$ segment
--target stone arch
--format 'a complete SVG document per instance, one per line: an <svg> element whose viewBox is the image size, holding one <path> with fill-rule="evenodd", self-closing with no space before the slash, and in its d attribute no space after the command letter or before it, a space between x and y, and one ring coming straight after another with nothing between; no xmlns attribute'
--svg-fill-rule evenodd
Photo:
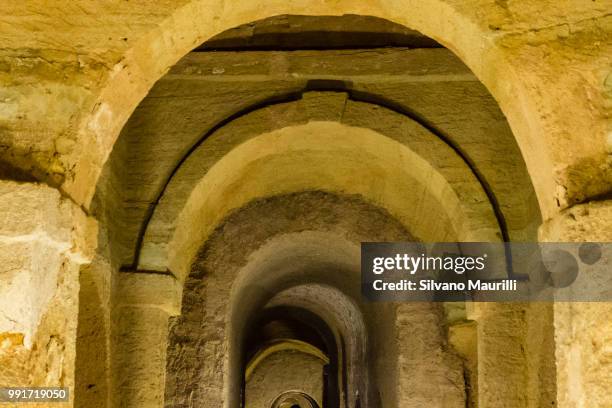
<svg viewBox="0 0 612 408"><path fill-rule="evenodd" d="M210 406L237 406L239 396L236 392L241 364L238 352L243 334L244 321L255 311L266 306L274 307L284 304L283 295L287 291L320 289L319 297L328 295L331 287L344 300L333 308L327 308L326 299L315 298L308 304L312 311L318 313L325 309L327 321L348 336L365 328L364 340L346 348L349 358L367 357L366 370L369 374L370 394L360 396L366 406L395 406L427 400L443 401L449 406L465 406L461 364L457 357L447 348L445 335L439 328L444 319L438 304L413 304L400 307L396 304L363 302L360 295L359 242L366 240L411 240L410 233L386 211L363 201L359 196L341 196L320 192L302 192L256 200L229 215L202 248L185 284L182 315L173 322L170 336L166 404L179 404L186 399L185 390L189 390L194 402ZM416 380L400 390L390 372L401 369L399 354L412 364L427 363L428 368L418 373L423 376L420 386ZM400 314L419 326L412 339L419 351L400 347L398 320ZM197 375L180 382L173 380L177 374L186 370ZM295 201L313 210L305 214L288 204ZM431 383L446 390L444 395L434 395L429 388ZM243 238L239 242L225 239L239 231ZM296 307L304 306L298 299L292 296ZM343 325L351 326L352 330L344 331ZM409 328L401 330L404 337L408 332ZM359 352L360 347L365 347L367 352ZM201 310L215 311L201 314Z"/></svg>
<svg viewBox="0 0 612 408"><path fill-rule="evenodd" d="M249 367L252 360L250 352L243 360L247 365L242 368L244 404L245 407L270 406L275 397L289 390L299 390L313 397L318 404L330 407L338 407L344 399L340 394L341 387L339 365L338 347L329 327L317 315L302 309L283 306L260 311L246 332L250 335L243 345L247 350L258 350L257 354L265 353L257 367L249 373ZM286 347L271 354L265 352L270 348L288 341L297 346L292 348ZM267 332L270 337L268 341L257 340L257 335L260 331ZM283 330L287 331L283 337L277 334ZM293 367L291 371L284 370L288 366ZM277 335L272 334L275 328Z"/></svg>
<svg viewBox="0 0 612 408"><path fill-rule="evenodd" d="M355 302L350 299L337 289L320 285L312 285L308 284L295 287L288 291L280 292L269 301L268 307L287 304L303 308L317 314L331 327L336 329L336 341L343 344L340 359L344 359L347 379L347 389L358 389L365 390L361 395L368 391L368 383L366 357L368 344L367 343L366 328L363 316ZM356 403L354 395L347 395L349 405ZM312 302L315 298L318 302Z"/></svg>
<svg viewBox="0 0 612 408"><path fill-rule="evenodd" d="M207 237L206 233L200 235L196 234L193 236L189 236L191 235L189 231L185 232L184 230L183 236L192 241L187 245L192 245L193 253L197 249L196 246L199 243L196 241L200 240L200 242L205 241ZM329 126L329 123L336 123L332 120L330 121L323 118L315 118L317 119L307 121L308 123L300 125L305 127L310 126L321 126L322 129L324 125L325 126ZM252 197L245 197L243 202L240 202L240 204L234 207L230 206L217 214L221 216L225 215L227 211L231 211L232 209L237 208L242 204L249 202L249 200L259 198L256 194ZM183 277L188 267L188 260L182 267L176 268L171 267L170 270L175 271L180 271L176 274ZM467 239L469 232L470 228L466 228L464 232L458 231L460 232L455 231L452 233L456 233L457 240L463 239ZM488 217L483 217L487 219L486 224L493 227L488 232L494 231L498 226L493 222L488 222L495 219L493 217ZM296 190L304 189L305 187L309 188L318 189L322 187L319 185L310 186L308 185L300 185ZM447 214L453 212L451 207L452 207L453 202L461 201L455 199L448 202L445 201L445 204L452 204L449 206L450 210L446 211ZM288 193L292 192L291 189L283 191L277 191L271 190L270 193L275 194L284 193ZM483 234L481 239L486 240L490 240L492 236L495 240L494 234L488 235ZM343 189L341 189L328 188L334 193L346 193L347 191L339 191ZM486 198L483 200L475 200L479 203L485 203L485 207L490 204L486 202ZM182 246L177 248L176 253L184 254ZM196 207L201 200L200 200L196 198L193 202ZM467 217L467 219L471 220L475 220L479 217L472 217L474 218ZM211 227L217 224L215 221L210 222ZM149 269L148 265L144 264L142 269ZM391 162L394 160L381 160L379 156L380 162L384 161L387 162ZM440 187L440 185L433 182L434 187ZM477 195L480 197L485 197L486 195L481 194L482 192ZM374 200L374 204L381 204L383 203ZM446 224L446 219L441 221L442 225ZM348 185L348 183L339 183L340 187L344 184ZM431 167L436 167L431 165L431 163L427 160L426 160ZM356 126L348 125L359 129L361 128ZM406 220L406 225L412 224ZM396 179L396 177L387 177L391 179ZM447 181L449 180L445 177L441 177ZM189 217L186 216L185 219L189 221ZM283 128L278 130L281 131L287 128ZM390 158L392 156L385 156L386 158ZM189 258L189 251L187 251L188 255L187 258ZM265 134L267 135L273 132L269 132ZM259 149L254 149L251 151L256 151ZM444 173L443 169L439 173ZM453 172L448 172L445 176L451 174L447 174ZM410 156L416 159L418 157ZM443 212L438 212L435 214L439 214ZM434 233L430 236L436 236ZM259 145L259 147L263 147L263 145ZM396 213L400 213L403 211L399 211ZM462 230L459 226L458 230ZM477 226L475 230L479 230ZM163 267L159 269L165 270ZM479 183L474 183L475 186ZM348 191L350 193L355 191ZM475 214L479 212L476 210ZM264 196L268 193L261 195ZM479 232L485 232L483 230ZM462 233L467 235L461 235ZM393 215L398 215L394 213ZM449 185L452 183L448 183ZM325 188L322 189L326 190ZM423 173L420 174L423 175ZM401 179L401 177L398 178ZM182 224L185 225L185 223ZM452 227L455 228L455 226Z"/></svg>
<svg viewBox="0 0 612 408"><path fill-rule="evenodd" d="M318 349L308 343L302 341L291 339L284 339L273 343L263 350L257 353L247 365L245 376L248 379L257 366L268 356L274 353L287 350L295 350L305 354L307 354L319 359L326 363L329 363L329 358Z"/></svg>
<svg viewBox="0 0 612 408"><path fill-rule="evenodd" d="M292 408L297 405L302 408L318 408L317 404L311 397L306 394L300 392L294 391L289 391L277 397L272 406L272 408Z"/></svg>
<svg viewBox="0 0 612 408"><path fill-rule="evenodd" d="M409 25L437 38L463 58L495 95L511 123L534 178L545 220L556 214L557 209L592 199L592 203L581 205L557 216L540 230L542 239L569 240L608 237L609 201L609 177L602 180L601 174L609 174L610 137L605 115L610 92L609 57L610 44L600 40L609 32L610 15L602 11L599 3L591 8L573 1L551 12L535 13L541 4L491 1L466 3L437 0L428 3L387 0L372 4L351 4L343 0L334 2L272 1L262 7L261 2L222 2L214 0L185 1L151 11L157 16L140 30L131 29L142 21L133 17L149 6L141 5L135 10L123 9L120 19L110 7L83 10L76 16L97 19L91 31L72 25L70 30L62 30L62 7L46 14L41 21L46 28L58 32L58 37L43 30L27 39L20 31L32 31L29 6L9 7L7 22L11 27L6 49L10 57L9 94L17 97L19 103L8 100L9 131L18 130L18 143L33 141L31 131L55 120L68 123L46 130L56 143L48 147L50 155L62 152L62 168L67 170L69 179L61 188L68 197L59 195L52 187L6 182L13 208L6 217L31 221L40 215L48 218L49 209L67 197L77 202L75 208L62 208L62 228L84 229L89 200L99 171L123 123L150 86L191 46L230 25L280 12L327 13L357 12L378 15ZM586 330L577 336L569 323L590 329L603 327L602 310L576 308L571 310L555 310L557 364L561 377L558 384L561 404L595 403L606 396L594 385L605 370L592 370L602 365L589 352L597 330ZM113 34L121 34L124 21L128 31L140 38L124 47L111 46L106 41L96 44L106 33L107 22ZM58 298L71 300L79 290L73 275L56 292ZM90 259L89 249L96 246L61 237L61 247L82 250L85 258ZM72 376L70 348L60 347L68 378ZM10 237L32 239L28 225L13 232L8 222ZM74 78L64 68L91 71L90 79ZM121 278L105 269L103 283L111 287ZM31 203L33 199L42 199L32 215L23 211L23 202ZM578 364L562 357L580 352L586 357ZM37 73L39 65L21 64L32 56L43 64L43 69ZM11 256L27 264L30 257L12 251ZM52 306L50 315L75 316ZM50 272L68 276L63 269L69 263L62 263L60 270L54 265ZM69 258L70 265L86 262L79 253L76 260ZM59 108L49 112L46 105L56 103ZM87 38L85 42L72 41L71 36ZM60 333L60 343L73 336ZM34 240L49 245L44 235ZM38 122L38 116L47 116L48 122ZM574 393L575 387L584 388L585 393ZM50 191L54 194L50 204L46 198ZM46 65L53 68L48 79ZM163 276L151 274L142 280ZM76 148L70 148L76 134ZM53 97L40 98L46 92ZM52 42L58 49L48 49ZM57 117L53 111L63 111Z"/></svg>
<svg viewBox="0 0 612 408"><path fill-rule="evenodd" d="M80 129L84 142L74 172L74 178L67 180L63 188L78 202L88 206L93 195L100 171L121 129L138 104L156 81L187 52L215 34L240 24L280 14L326 15L359 14L375 16L415 29L438 41L457 54L493 94L507 118L520 146L532 178L544 218L556 213L553 156L542 136L547 128L541 116L534 114L539 97L522 84L520 76L488 30L461 8L440 0L424 3L412 2L410 11L406 13L406 4L399 0L389 0L382 3L355 4L351 1L313 3L305 0L267 2L264 6L257 2L220 2L208 0L193 0L178 9L157 27L138 40L114 68L98 97L92 113L83 119ZM503 71L490 67L504 67Z"/></svg>
<svg viewBox="0 0 612 408"><path fill-rule="evenodd" d="M494 241L502 239L499 221L483 187L467 164L454 150L417 122L401 114L373 104L347 99L346 93L328 92L310 92L297 101L272 105L252 112L228 123L209 136L182 163L166 187L144 232L138 268L145 270L172 271L184 277L195 247L206 240L206 236L227 211L240 206L239 202L282 192L320 189L362 194L373 202L388 209L412 229L417 237L426 241L455 239ZM361 187L350 180L349 168L353 171L365 171ZM382 176L381 170L394 182L377 188L372 177ZM398 191L406 180L414 180L419 192ZM240 183L241 197L231 198L232 183ZM288 179L272 167L273 159L293 178ZM247 179L237 179L246 166L250 166ZM340 154L332 162L328 160L332 150ZM213 210L209 205L226 205L224 209ZM376 117L369 123L363 122L363 117ZM256 174L265 174L267 179L257 179ZM462 217L458 214L465 216L463 225L456 224ZM451 224L454 232L443 231ZM194 232L184 230L196 225ZM429 216L436 210L439 217ZM336 180L325 175L335 174ZM216 219L206 218L215 213Z"/></svg>
<svg viewBox="0 0 612 408"><path fill-rule="evenodd" d="M283 307L290 307L304 310L320 318L330 330L334 341L338 348L335 352L337 365L338 361L345 377L344 387L339 387L339 397L346 400L349 406L355 406L357 395L363 399L368 392L367 339L366 326L363 316L359 307L353 299L337 288L326 285L304 283L281 291L268 300L263 310L267 310ZM239 276L232 294L233 301L230 313L233 316L253 315L253 310L248 311L249 305L245 308L237 299L243 299L250 287L261 278L262 268L245 268Z"/></svg>

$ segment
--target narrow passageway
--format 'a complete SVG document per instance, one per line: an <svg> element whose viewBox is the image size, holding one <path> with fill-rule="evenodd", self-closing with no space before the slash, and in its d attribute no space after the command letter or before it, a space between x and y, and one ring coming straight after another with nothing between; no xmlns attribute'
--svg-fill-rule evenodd
<svg viewBox="0 0 612 408"><path fill-rule="evenodd" d="M87 408L600 408L612 407L609 351L611 302L511 301L408 301L368 297L362 266L364 243L409 243L420 249L429 243L486 243L504 248L499 259L502 283L512 255L509 243L590 243L591 252L569 257L575 263L571 282L609 264L605 244L612 241L612 146L607 113L612 95L610 16L606 2L496 1L423 1L203 0L114 2L7 0L0 8L0 261L0 405L7 387L59 387L69 394L59 406ZM561 281L538 263L539 276L515 275L551 288ZM585 283L606 294L607 280Z"/></svg>
<svg viewBox="0 0 612 408"><path fill-rule="evenodd" d="M116 354L114 365L121 371L114 384L122 401L132 398L134 387L151 388L151 401L163 398L165 406L323 407L473 407L501 370L555 377L546 364L530 366L524 358L507 357L494 346L483 346L478 357L467 351L479 343L474 319L463 305L376 303L365 302L360 294L359 243L375 241L492 241L533 239L540 219L536 197L521 153L504 117L483 85L449 50L417 32L385 20L362 16L323 17L279 16L227 30L188 54L155 85L125 126L108 161L94 201L112 242L114 260L122 265L122 274L170 273L181 287L180 308L169 317L169 335L160 345L140 341L129 325L114 327L123 349L126 338L134 339L128 355ZM141 363L133 355L150 356L154 346L164 357L148 370L163 373L164 384L155 382L155 392L146 378L124 381ZM481 328L515 320L515 312L489 313L483 305ZM137 305L118 309L118 321L132 321L134 310L150 314ZM528 397L528 388L518 394L512 389L506 397L517 402ZM510 348L526 347L526 336L505 343ZM539 399L554 391L538 390ZM553 323L542 318L544 328Z"/></svg>

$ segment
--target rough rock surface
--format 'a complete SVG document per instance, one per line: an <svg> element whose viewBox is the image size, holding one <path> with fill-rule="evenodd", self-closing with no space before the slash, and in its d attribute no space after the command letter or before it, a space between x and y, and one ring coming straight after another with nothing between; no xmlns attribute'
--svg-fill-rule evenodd
<svg viewBox="0 0 612 408"><path fill-rule="evenodd" d="M117 270L130 262L141 225L177 162L214 125L268 97L331 84L373 95L385 95L455 140L487 182L515 239L533 238L541 214L540 240L549 241L610 241L612 175L610 117L612 102L612 20L610 0L582 1L439 0L423 1L199 0L118 2L7 0L0 3L0 327L0 385L66 385L79 395L66 407L161 406L164 383L169 397L201 391L211 397L202 404L217 408L236 389L221 382L224 375L237 379L237 364L227 359L226 315L229 289L226 281L206 278L247 269L265 282L265 265L296 276L300 265L316 266L307 277L331 278L320 271L331 268L350 274L360 238L394 239L403 236L405 229L350 200L334 208L335 197L297 199L293 210L263 200L231 215L242 222L206 226L217 231L201 255L187 286L183 314L171 328L169 376L164 379L168 316L174 313L181 293L173 277L135 279ZM425 404L445 406L480 403L480 407L610 408L610 303L543 306L497 305L466 310L471 333L459 340L458 327L449 329L470 376L477 375L477 393L463 393L460 360L447 345L440 310L403 315L392 304L364 312L374 349L399 351L400 360L373 352L367 372L378 379L414 366L424 379L414 398L440 391ZM361 25L364 33L383 29L373 15L422 32L438 43L386 22L387 35L402 33L435 49L425 51L397 50L284 51L266 54L254 49L236 57L232 52L188 54L204 41L228 29L248 44L256 33L296 33L305 19L299 15L356 16L316 18L303 27L349 32L342 24ZM380 381L373 402L393 406L416 404L403 390L413 385L403 377L399 383ZM397 339L412 333L413 325L426 329L408 342L415 347L403 349ZM203 328L195 324L182 333L180 323L204 320L212 324ZM92 208L100 218L100 230L86 214ZM413 361L415 349L425 353L424 361ZM251 222L268 219L269 231ZM180 128L173 119L177 111L184 113ZM367 220L385 231L373 235ZM255 290L257 300L273 294ZM460 343L474 334L475 343ZM299 252L299 262L287 255ZM199 376L213 380L198 384ZM315 224L322 231L306 231ZM186 385L180 379L195 379Z"/></svg>

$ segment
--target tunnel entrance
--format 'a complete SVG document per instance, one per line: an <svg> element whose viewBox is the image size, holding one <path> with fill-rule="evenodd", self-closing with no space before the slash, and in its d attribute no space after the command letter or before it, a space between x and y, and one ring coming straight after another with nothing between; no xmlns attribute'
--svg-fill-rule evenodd
<svg viewBox="0 0 612 408"><path fill-rule="evenodd" d="M247 336L244 344L246 360L244 379L244 407L264 406L271 398L278 394L272 407L291 406L339 408L340 404L339 384L346 382L341 379L346 375L341 369L344 364L339 363L337 345L332 331L319 316L304 309L278 305L271 308L264 308L253 320L247 329Z"/></svg>
<svg viewBox="0 0 612 408"><path fill-rule="evenodd" d="M450 51L416 31L379 18L351 15L318 17L283 15L243 25L219 34L181 59L151 90L125 126L107 162L94 202L108 234L114 265L121 265L119 276L142 274L170 276L179 285L180 313L169 318L169 330L161 343L165 363L159 399L168 407L291 408L374 408L382 406L420 406L474 407L478 399L476 328L464 305L371 304L361 299L359 261L360 242L391 241L491 241L532 239L541 220L531 180L514 137L495 101L470 70ZM139 363L127 352L118 356L116 366L126 375ZM121 325L116 338L136 336Z"/></svg>

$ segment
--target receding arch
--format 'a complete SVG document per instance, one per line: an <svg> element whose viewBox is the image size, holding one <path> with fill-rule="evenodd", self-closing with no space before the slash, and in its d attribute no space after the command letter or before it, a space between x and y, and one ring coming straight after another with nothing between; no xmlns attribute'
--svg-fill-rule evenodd
<svg viewBox="0 0 612 408"><path fill-rule="evenodd" d="M270 106L253 112L227 124L211 135L187 158L171 180L157 206L144 234L138 267L145 270L172 270L168 256L184 226L197 224L200 235L187 234L197 247L196 239L206 240L206 231L216 224L215 220L194 218L194 211L213 212L206 208L206 199L219 205L223 200L212 198L214 194L221 194L234 183L242 168L250 163L249 178L240 185L241 194L254 194L253 198L290 191L323 189L363 194L378 205L395 207L392 212L416 229L415 235L424 240L448 240L450 236L440 232L449 225L455 225L455 240L460 236L468 240L499 240L501 236L497 218L487 195L472 171L456 152L416 122L400 114L372 104L348 100L346 94L333 92L313 92L298 101ZM468 218L465 227L445 222L442 215L438 222L432 218L426 229L415 221L424 217L417 212L425 210L416 192L403 196L403 204L397 198L385 203L394 194L390 192L408 180L415 180L424 194L437 197L438 205L448 205L438 213L452 214L457 209ZM348 167L368 172L367 165L373 171L362 175L363 180L371 180L360 187L349 178ZM253 178L271 164L276 159L278 165L285 166L281 180L278 171L267 174L267 180ZM376 132L365 128L360 118L372 114L388 127L372 125ZM384 187L375 187L375 179L384 173L391 177ZM218 218L239 204L231 204L217 214ZM335 148L340 158L331 160L329 155ZM185 263L176 272L184 277ZM185 247L180 244L176 248L183 256ZM449 199L441 199L440 194L450 194ZM327 161L327 169L319 165ZM336 174L336 180L326 175ZM248 185L256 189L248 192ZM186 225L181 220L192 220ZM345 180L339 180L343 171ZM479 234L478 238L468 230Z"/></svg>
<svg viewBox="0 0 612 408"><path fill-rule="evenodd" d="M319 359L325 363L329 363L329 357L324 354L317 348L308 343L299 340L291 339L282 339L270 344L264 349L258 352L248 363L245 372L245 376L247 381L257 367L257 366L271 354L287 350L295 350L302 353L308 354Z"/></svg>
<svg viewBox="0 0 612 408"><path fill-rule="evenodd" d="M360 396L362 405L368 398L369 377L367 359L368 349L367 328L361 311L355 300L340 290L330 286L318 284L301 284L281 291L266 302L265 309L271 309L288 306L305 310L321 318L331 330L335 340L335 344L339 346L336 352L336 357L340 364L344 380L339 388L341 398L347 402L349 406L354 406L357 401L357 396ZM244 279L253 281L261 278L256 273L249 275L242 273L243 284L236 286L236 295L240 296L241 287L244 288ZM235 314L238 305L234 305Z"/></svg>
<svg viewBox="0 0 612 408"><path fill-rule="evenodd" d="M465 10L440 0L411 4L411 12L405 13L406 4L398 0L356 5L349 1L312 3L304 0L285 2L275 1L262 7L258 3L246 2L223 3L204 0L194 0L177 9L174 14L136 43L115 68L107 83L98 96L94 111L82 121L80 131L84 137L85 142L72 178L65 183L64 188L76 201L89 205L100 171L121 129L137 105L154 83L187 52L217 33L247 22L281 14L327 15L360 14L383 18L419 31L443 44L457 54L493 94L507 117L523 153L535 187L544 217L548 217L556 211L556 194L551 153L542 136L546 127L540 115L534 114L538 96L526 90L513 66L486 27L479 24ZM491 65L504 67L503 71L490 69Z"/></svg>
<svg viewBox="0 0 612 408"><path fill-rule="evenodd" d="M247 334L243 343L243 348L247 353L243 359L243 386L245 398L245 406L270 406L274 397L287 390L299 389L314 397L319 404L331 408L339 408L345 399L340 394L343 374L340 370L339 355L341 348L327 323L315 314L303 309L289 306L279 306L251 312L251 324L245 329ZM304 347L283 348L272 354L266 352L270 347L289 340ZM256 368L249 373L250 363L261 353L265 354ZM288 364L288 360L294 361L291 365L297 370L283 371ZM258 400L258 405L252 405Z"/></svg>
<svg viewBox="0 0 612 408"><path fill-rule="evenodd" d="M272 408L292 408L297 406L301 408L318 408L316 403L309 395L296 391L289 391L280 395L272 404Z"/></svg>
<svg viewBox="0 0 612 408"><path fill-rule="evenodd" d="M239 387L241 360L240 351L244 336L245 319L262 307L292 306L307 309L323 318L333 327L351 326L353 330L341 330L343 336L355 335L359 327L366 327L368 345L371 340L375 346L365 353L368 359L367 369L373 382L369 382L373 406L396 405L397 392L403 394L403 400L416 401L427 394L427 386L399 391L390 373L399 368L397 354L408 353L411 361L440 361L430 373L440 386L448 390L446 397L464 403L464 391L455 384L461 376L457 358L445 351L439 355L444 340L440 331L429 332L429 326L444 319L437 305L407 305L403 310L428 326L414 340L428 346L422 353L415 354L400 347L395 333L397 304L362 302L358 243L369 240L412 240L410 233L384 209L374 207L358 196L339 196L322 192L302 192L256 200L230 214L204 244L185 284L182 314L171 327L169 355L167 401L174 404L185 400L184 389L196 389L194 398L202 398L199 384L204 384L211 406L223 403L230 407L237 406L239 396L231 391ZM175 377L183 370L196 368L199 377L189 379L192 383L176 383ZM358 359L363 342L350 347L344 338L345 350ZM336 293L347 299L331 307L325 303L336 298L330 293ZM318 293L317 297L308 303L309 293ZM302 294L288 298L284 295L296 291ZM194 344L196 354L191 354L192 347L185 348L187 344ZM226 240L238 233L241 240ZM310 208L311 212L302 212L301 208ZM363 314L363 326L357 323ZM215 312L202 314L202 309ZM363 402L367 396L360 394Z"/></svg>
<svg viewBox="0 0 612 408"><path fill-rule="evenodd" d="M280 191L280 193L285 193L288 191ZM198 236L196 235L197 236L191 238L197 239ZM319 188L318 186L314 186L313 188ZM380 204L380 202L375 202L376 204ZM214 225L214 221L210 223L213 225ZM301 188L304 186L299 186L297 187ZM245 199L245 202L249 201L247 200L249 199ZM230 212L232 209L233 208L229 208ZM273 191L272 191L272 193L277 193ZM344 193L344 191L340 191L343 193ZM280 163L280 161L276 163ZM291 159L291 157L288 158ZM320 120L319 122L321 122ZM334 192L336 192L335 190ZM255 198L257 198L256 196ZM237 206L236 208L238 208ZM333 121L332 122L333 124Z"/></svg>
<svg viewBox="0 0 612 408"><path fill-rule="evenodd" d="M361 195L374 204L384 207L410 228L414 235L423 241L499 241L498 227L489 204L485 197L476 202L481 205L481 213L466 208L449 182L426 161L409 149L370 130L350 127L333 122L311 122L306 125L290 127L262 135L239 146L216 163L195 188L180 215L172 238L169 243L167 268L180 277L185 276L199 246L227 212L255 198L306 190L319 190Z"/></svg>

